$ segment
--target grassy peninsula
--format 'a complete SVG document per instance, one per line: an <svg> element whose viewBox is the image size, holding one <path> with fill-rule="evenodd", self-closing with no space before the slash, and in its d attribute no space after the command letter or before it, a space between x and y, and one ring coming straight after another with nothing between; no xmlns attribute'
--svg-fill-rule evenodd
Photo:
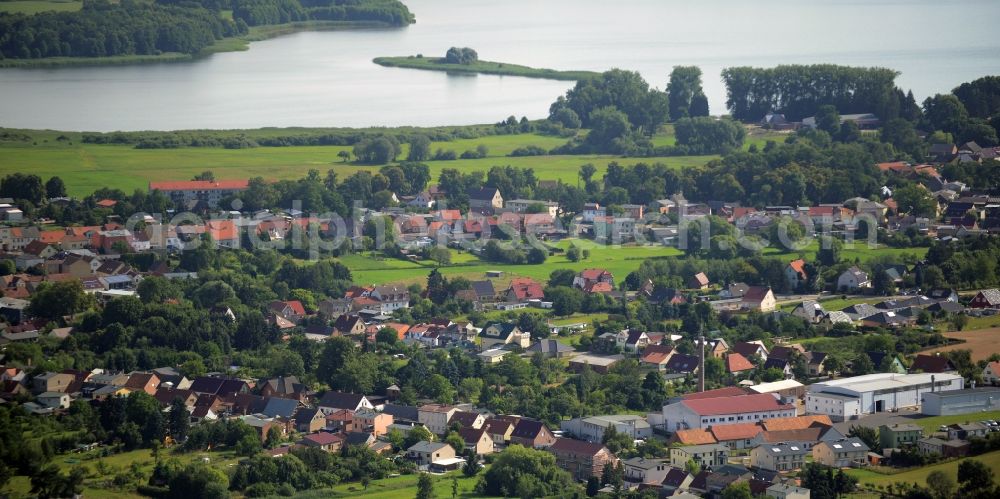
<svg viewBox="0 0 1000 499"><path fill-rule="evenodd" d="M558 80L576 81L597 76L600 73L589 71L562 71L544 68L534 68L526 66L506 63L479 60L462 64L447 62L446 58L432 58L417 56L403 56L399 57L376 57L373 62L382 66L439 71L458 73L502 75Z"/></svg>

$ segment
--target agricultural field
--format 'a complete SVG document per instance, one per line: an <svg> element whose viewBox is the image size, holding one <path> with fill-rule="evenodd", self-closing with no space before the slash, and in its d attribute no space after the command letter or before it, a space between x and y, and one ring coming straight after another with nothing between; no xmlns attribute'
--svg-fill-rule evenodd
<svg viewBox="0 0 1000 499"><path fill-rule="evenodd" d="M303 178L310 169L337 171L342 178L360 170L376 170L384 165L364 165L340 160L336 153L352 150L349 146L262 147L243 149L208 148L137 149L130 145L85 144L81 142L82 133L27 130L3 130L14 135L27 135L28 140L14 140L0 136L0 154L5 158L0 167L0 176L16 172L29 172L43 177L60 176L66 183L70 195L82 197L101 187L118 188L128 192L138 189L146 189L149 181L186 180L205 170L212 170L218 179L238 179L260 176L270 180ZM442 169L453 168L465 171L485 171L496 165L533 168L538 178L576 184L580 165L591 163L597 167L597 179L603 174L608 164L614 161L624 164L661 163L679 169L703 165L719 156L690 156L629 158L607 155L557 155L518 157L506 156L519 147L536 146L549 150L565 143L567 138L532 134L490 136L431 143L431 150L452 150L459 154L483 144L489 151L486 158L445 161L428 161L433 179L437 179ZM673 142L673 129L667 125L653 142L668 144ZM249 138L275 132L270 129L240 131ZM775 138L775 134L751 135L748 144ZM401 158L405 158L408 149L404 143ZM0 2L0 8L8 2Z"/></svg>
<svg viewBox="0 0 1000 499"><path fill-rule="evenodd" d="M863 484L880 485L884 486L889 484L898 482L917 483L923 486L925 482L925 478L930 472L938 470L944 471L952 477L956 478L958 466L961 460L953 460L948 462L919 468L896 474L880 474L866 469L851 469L846 472L856 478ZM995 451L971 458L983 462L993 471L994 475L1000 475L1000 451Z"/></svg>
<svg viewBox="0 0 1000 499"><path fill-rule="evenodd" d="M0 166L0 176L18 172L29 172L43 177L60 176L66 183L70 195L82 197L101 187L118 188L128 192L138 189L146 189L149 181L186 180L205 170L212 170L218 179L237 179L260 176L270 180L295 179L304 177L310 169L337 171L341 179L360 170L376 170L383 165L364 165L338 160L337 152L352 150L347 146L262 147L245 149L204 148L154 149L137 149L128 145L83 144L75 133L46 132L31 133L33 141L0 141L0 152L5 160ZM626 164L661 162L676 168L683 168L702 165L716 156L691 156L656 158L623 158L605 155L564 155L521 157L506 157L514 148L535 144L548 149L564 143L567 139L531 134L508 136L494 136L432 143L432 149L455 150L458 154L484 144L490 151L487 158L447 161L428 161L433 179L437 179L443 168L454 168L466 171L486 170L495 165L508 165L534 169L537 178L576 184L579 166L590 162L598 168L598 176L602 175L609 162L616 161ZM407 154L404 144L402 158Z"/></svg>
<svg viewBox="0 0 1000 499"><path fill-rule="evenodd" d="M964 342L934 349L924 353L944 352L955 350L971 350L973 362L988 359L991 355L1000 353L1000 316L978 318L970 318L970 326L972 321L987 319L994 327L982 329L974 329L967 326L964 331L955 331L943 333L944 336L951 339L961 340Z"/></svg>
<svg viewBox="0 0 1000 499"><path fill-rule="evenodd" d="M80 10L82 7L82 1L76 0L6 0L0 2L0 13L25 14L31 15L41 12L52 11L67 12Z"/></svg>

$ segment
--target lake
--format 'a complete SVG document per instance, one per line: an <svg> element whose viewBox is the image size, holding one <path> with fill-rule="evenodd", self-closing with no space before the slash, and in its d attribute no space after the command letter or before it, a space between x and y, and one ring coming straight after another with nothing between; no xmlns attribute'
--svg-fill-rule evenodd
<svg viewBox="0 0 1000 499"><path fill-rule="evenodd" d="M699 65L704 72L704 84L713 114L724 113L725 91L718 76L722 67L820 63L890 67L902 73L897 82L903 89L912 89L919 100L981 76L1000 73L1000 39L995 30L1000 4L994 0L616 0L404 0L417 17L417 23L406 28L298 33L252 44L249 51L218 54L192 62L102 67L68 67L52 69L0 69L0 126L92 131L297 126L449 125L496 122L510 115L544 118L550 103L573 83L491 75L459 76L435 72L381 67L370 62L373 57L417 54L440 56L452 45L475 47L482 59L561 69L604 70L612 67L639 70L654 87L663 88L673 65Z"/></svg>

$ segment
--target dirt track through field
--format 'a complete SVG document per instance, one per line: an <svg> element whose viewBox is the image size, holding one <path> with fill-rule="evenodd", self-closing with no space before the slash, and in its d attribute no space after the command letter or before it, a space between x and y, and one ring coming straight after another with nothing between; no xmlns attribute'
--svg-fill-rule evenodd
<svg viewBox="0 0 1000 499"><path fill-rule="evenodd" d="M953 339L958 339L965 340L965 342L935 349L927 351L928 353L967 349L972 350L972 360L975 361L987 359L991 355L995 353L1000 353L1000 328L995 327L991 328L958 332L958 331L942 333L944 336Z"/></svg>

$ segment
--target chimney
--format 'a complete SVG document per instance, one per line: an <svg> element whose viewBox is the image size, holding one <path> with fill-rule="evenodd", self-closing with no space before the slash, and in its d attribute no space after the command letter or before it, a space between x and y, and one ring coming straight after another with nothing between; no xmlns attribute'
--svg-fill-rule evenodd
<svg viewBox="0 0 1000 499"><path fill-rule="evenodd" d="M699 350L698 379L698 392L705 392L705 376L704 372L705 358L705 339L704 335L700 335L698 341Z"/></svg>
<svg viewBox="0 0 1000 499"><path fill-rule="evenodd" d="M931 392L934 393L935 391L935 382L936 376L932 374L931 379Z"/></svg>

